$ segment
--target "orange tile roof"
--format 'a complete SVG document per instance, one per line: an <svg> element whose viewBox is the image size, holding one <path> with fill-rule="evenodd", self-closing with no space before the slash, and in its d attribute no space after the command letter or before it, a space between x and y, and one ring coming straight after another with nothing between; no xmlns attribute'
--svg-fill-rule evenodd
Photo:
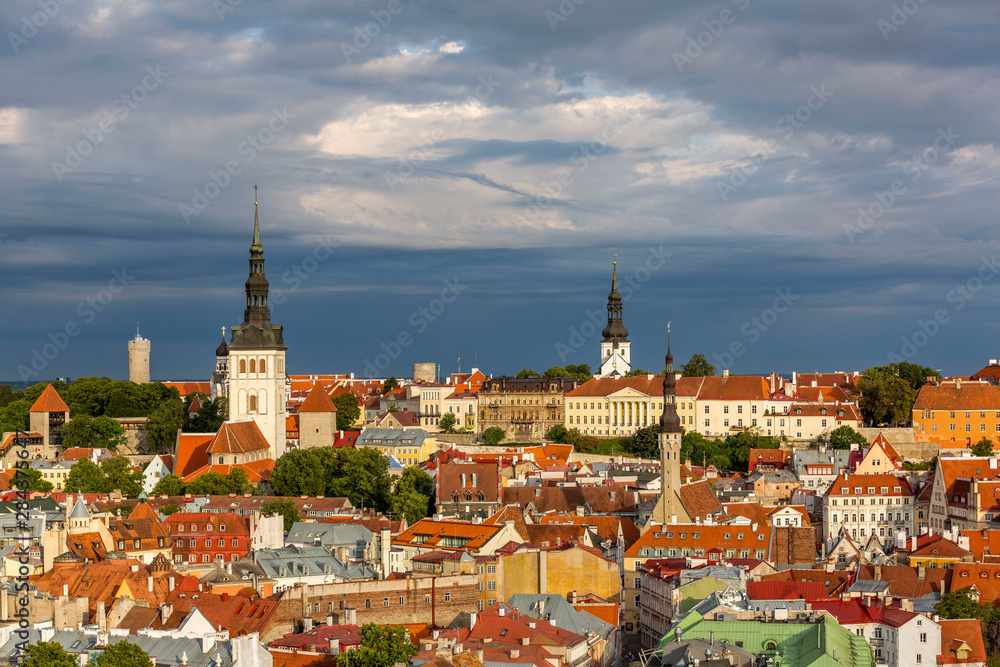
<svg viewBox="0 0 1000 667"><path fill-rule="evenodd" d="M990 604L1000 600L1000 564L992 563L955 563L952 572L952 592L967 588L975 588L979 593L981 603Z"/></svg>
<svg viewBox="0 0 1000 667"><path fill-rule="evenodd" d="M204 466L208 460L208 446L215 437L215 434L203 434L181 433L178 438L177 451L177 460L174 474L184 477Z"/></svg>
<svg viewBox="0 0 1000 667"><path fill-rule="evenodd" d="M611 515L591 515L582 517L578 516L536 516L535 520L540 524L576 524L586 526L594 530L600 539L617 541L619 528L625 541L626 549L642 536L633 521L629 518Z"/></svg>
<svg viewBox="0 0 1000 667"><path fill-rule="evenodd" d="M769 524L768 513L762 505L758 502L742 502L738 503L727 503L722 506L729 517L741 516L759 524Z"/></svg>
<svg viewBox="0 0 1000 667"><path fill-rule="evenodd" d="M796 383L799 385L811 385L812 381L816 381L819 387L854 387L854 375L850 373L806 373L804 374L796 374Z"/></svg>
<svg viewBox="0 0 1000 667"><path fill-rule="evenodd" d="M46 573L31 578L30 583L38 586L39 590L56 597L63 595L63 587L67 586L69 599L86 596L91 613L95 613L98 602L105 602L105 609L110 610L116 596L126 592L139 601L144 601L149 607L156 607L168 598L170 578L174 578L175 587L188 579L193 579L195 586L198 582L196 578L184 576L174 571L171 565L159 554L151 565L146 565L135 559L108 560L98 563L85 564L81 561L62 564L58 562ZM147 579L153 576L153 592L149 591ZM132 571L134 565L137 571Z"/></svg>
<svg viewBox="0 0 1000 667"><path fill-rule="evenodd" d="M642 549L655 548L680 548L701 549L706 552L714 548L750 549L752 557L757 548L770 552L772 527L766 524L758 525L756 532L752 526L731 525L655 524L642 535L625 553L624 558L645 558L647 554L642 554Z"/></svg>
<svg viewBox="0 0 1000 667"><path fill-rule="evenodd" d="M763 449L751 448L749 454L749 464L755 466L760 465L786 465L790 462L793 452L789 449Z"/></svg>
<svg viewBox="0 0 1000 667"><path fill-rule="evenodd" d="M528 540L529 536L527 526L525 522L523 514L519 507L515 505L506 505L497 512L483 521L483 525L502 526L508 521L513 521L515 529L524 540Z"/></svg>
<svg viewBox="0 0 1000 667"><path fill-rule="evenodd" d="M954 570L945 568L925 568L923 578L920 578L918 568L903 566L881 566L879 580L889 582L888 594L901 598L916 598L935 593L943 593L952 591L954 581L953 574ZM875 566L869 565L859 567L857 579L862 580L875 580Z"/></svg>
<svg viewBox="0 0 1000 667"><path fill-rule="evenodd" d="M319 387L314 387L310 392L305 401L298 408L298 413L307 412L318 412L325 413L336 412L337 410L330 397L325 390Z"/></svg>
<svg viewBox="0 0 1000 667"><path fill-rule="evenodd" d="M641 376L622 378L592 378L564 395L570 397L604 397L626 389L632 389L650 396L663 396L664 375L653 375L653 377ZM689 378L681 377L676 384L676 395L692 397L696 396L701 385L702 378Z"/></svg>
<svg viewBox="0 0 1000 667"><path fill-rule="evenodd" d="M249 482L256 483L269 480L276 464L273 459L268 458L241 464L209 464L197 469L181 478L186 484L209 472L216 472L225 476L237 468L242 469L245 473Z"/></svg>
<svg viewBox="0 0 1000 667"><path fill-rule="evenodd" d="M190 394L198 392L206 395L210 395L212 385L208 382L162 382L164 386L175 388L178 390L180 397L184 398Z"/></svg>
<svg viewBox="0 0 1000 667"><path fill-rule="evenodd" d="M703 379L704 381L698 394L698 400L766 400L770 395L770 387L766 379L760 376L708 376Z"/></svg>
<svg viewBox="0 0 1000 667"><path fill-rule="evenodd" d="M905 478L886 473L880 474L863 474L841 475L834 481L827 492L828 496L855 496L855 488L861 488L860 495L867 495L871 493L877 493L883 496L914 496L913 489ZM881 492L881 487L887 487L887 492ZM872 487L875 491L868 491Z"/></svg>
<svg viewBox="0 0 1000 667"><path fill-rule="evenodd" d="M439 550L456 550L475 551L485 545L503 527L483 524L476 525L468 523L449 521L435 521L428 519L422 519L392 540L393 545L406 546L419 546L423 548ZM467 540L463 546L448 546L442 543L448 538L459 538Z"/></svg>
<svg viewBox="0 0 1000 667"><path fill-rule="evenodd" d="M939 623L941 630L941 644L942 654L937 657L939 664L986 663L987 655L982 636L982 628L979 621L975 619L959 619L955 620L941 619ZM964 659L958 659L958 649L968 649Z"/></svg>
<svg viewBox="0 0 1000 667"><path fill-rule="evenodd" d="M159 545L158 540L162 537L165 541L165 545L169 546L168 542L169 532L167 528L148 504L144 502L139 502L132 511L127 518L116 517L109 520L108 529L117 544L120 539L125 542L124 552L157 549ZM137 539L140 544L137 549L134 545Z"/></svg>
<svg viewBox="0 0 1000 667"><path fill-rule="evenodd" d="M838 420L861 420L854 406L850 404L843 404L839 405L831 404L795 403L789 408L789 415L808 417L832 417ZM839 413L843 411L843 416Z"/></svg>
<svg viewBox="0 0 1000 667"><path fill-rule="evenodd" d="M48 384L36 401L30 408L29 412L36 413L48 413L69 412L69 408L55 389L52 384Z"/></svg>
<svg viewBox="0 0 1000 667"><path fill-rule="evenodd" d="M939 457L938 461L942 476L942 483L946 491L947 500L951 501L956 494L968 492L968 481L973 479L982 480L1000 479L1000 470L990 467L990 459L977 457L967 458Z"/></svg>
<svg viewBox="0 0 1000 667"><path fill-rule="evenodd" d="M695 482L682 485L679 493L681 504L688 513L692 520L697 517L704 518L711 515L717 520L721 520L719 514L725 512L719 500L710 481L706 480L701 480Z"/></svg>
<svg viewBox="0 0 1000 667"><path fill-rule="evenodd" d="M1000 530L965 530L960 532L961 536L969 538L969 550L973 552L976 562L996 562L1000 557Z"/></svg>
<svg viewBox="0 0 1000 667"><path fill-rule="evenodd" d="M207 447L207 453L241 453L269 449L270 447L256 423L251 419L239 421L228 421L224 422Z"/></svg>
<svg viewBox="0 0 1000 667"><path fill-rule="evenodd" d="M843 589L851 573L843 570L829 572L823 569L805 570L790 569L772 574L763 575L763 581L774 582L786 581L799 582L818 582L823 584L829 594L836 595ZM911 568L901 568L909 570Z"/></svg>
<svg viewBox="0 0 1000 667"><path fill-rule="evenodd" d="M68 551L73 554L92 562L104 561L108 551L103 542L101 534L97 532L86 532L66 536L66 542Z"/></svg>
<svg viewBox="0 0 1000 667"><path fill-rule="evenodd" d="M571 605L577 612L585 612L613 626L619 626L619 603L612 602L606 603L580 603Z"/></svg>
<svg viewBox="0 0 1000 667"><path fill-rule="evenodd" d="M974 383L958 385L949 383L940 385L925 384L919 391L912 411L931 410L1000 410L1000 387L982 383Z"/></svg>

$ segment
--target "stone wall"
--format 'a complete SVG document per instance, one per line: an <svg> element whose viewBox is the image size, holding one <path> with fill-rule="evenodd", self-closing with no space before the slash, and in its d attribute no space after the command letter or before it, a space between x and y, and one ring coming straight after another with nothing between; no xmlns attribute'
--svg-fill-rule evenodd
<svg viewBox="0 0 1000 667"><path fill-rule="evenodd" d="M477 441L477 436L471 433L461 434L447 434L441 433L436 435L439 450L449 449L452 443L464 446L475 445Z"/></svg>
<svg viewBox="0 0 1000 667"><path fill-rule="evenodd" d="M148 419L144 417L137 418L115 418L122 425L125 431L126 441L126 448L116 453L124 455L136 455L147 454L149 450L146 440L146 424Z"/></svg>
<svg viewBox="0 0 1000 667"><path fill-rule="evenodd" d="M35 593L28 596L28 604L29 622L33 624L50 621L57 630L67 627L76 628L89 623L88 597L81 597L71 600L66 596L54 597L44 593L40 594ZM14 613L20 608L16 597L3 588L0 592L0 616L4 622L15 619Z"/></svg>
<svg viewBox="0 0 1000 667"><path fill-rule="evenodd" d="M896 428L871 428L862 427L855 429L871 443L881 433L892 445L901 444L912 443L916 442L914 431L912 427Z"/></svg>
<svg viewBox="0 0 1000 667"><path fill-rule="evenodd" d="M477 610L477 575L455 575L448 576L349 582L294 587L286 591L271 626L260 640L265 643L302 627L302 619L309 616L315 625L325 622L330 613L341 619L346 609L356 609L356 624L372 623L387 624L431 623L439 627L456 627L469 622L469 613Z"/></svg>

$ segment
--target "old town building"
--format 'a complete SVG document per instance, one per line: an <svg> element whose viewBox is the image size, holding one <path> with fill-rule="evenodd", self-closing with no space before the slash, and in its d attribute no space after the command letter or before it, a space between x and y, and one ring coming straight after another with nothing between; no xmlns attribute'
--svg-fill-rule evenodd
<svg viewBox="0 0 1000 667"><path fill-rule="evenodd" d="M478 433L495 426L505 431L507 440L518 442L541 441L552 426L564 424L564 395L578 386L576 380L565 378L518 378L502 377L483 381L478 396L479 416Z"/></svg>

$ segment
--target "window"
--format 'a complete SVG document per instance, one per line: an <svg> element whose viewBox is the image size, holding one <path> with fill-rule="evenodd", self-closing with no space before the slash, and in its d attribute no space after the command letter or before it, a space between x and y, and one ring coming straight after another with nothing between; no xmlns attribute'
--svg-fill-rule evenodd
<svg viewBox="0 0 1000 667"><path fill-rule="evenodd" d="M927 634L925 633L920 633L919 637L920 643L926 643L927 639Z"/></svg>
<svg viewBox="0 0 1000 667"><path fill-rule="evenodd" d="M431 597L429 594L425 594L425 604L428 605L431 603Z"/></svg>
<svg viewBox="0 0 1000 667"><path fill-rule="evenodd" d="M487 584L487 590L491 591L495 591L496 589L496 582L494 581L489 581Z"/></svg>
<svg viewBox="0 0 1000 667"><path fill-rule="evenodd" d="M389 599L388 597L384 597L383 600L383 605L384 607L388 607L389 605Z"/></svg>
<svg viewBox="0 0 1000 667"><path fill-rule="evenodd" d="M233 547L237 547L238 545L238 541L235 537L233 540L232 538L232 545Z"/></svg>
<svg viewBox="0 0 1000 667"><path fill-rule="evenodd" d="M365 601L365 605L366 609L370 609L371 607L371 601L370 599L366 599Z"/></svg>
<svg viewBox="0 0 1000 667"><path fill-rule="evenodd" d="M399 596L398 601L400 606L404 606L405 604L405 596Z"/></svg>
<svg viewBox="0 0 1000 667"><path fill-rule="evenodd" d="M190 547L196 547L196 541L195 539L191 539L190 542Z"/></svg>
<svg viewBox="0 0 1000 667"><path fill-rule="evenodd" d="M729 407L730 406L727 405L723 406L723 412L724 414L728 414L729 412Z"/></svg>
<svg viewBox="0 0 1000 667"><path fill-rule="evenodd" d="M450 592L446 592L445 595L445 602L450 602L451 600L451 596Z"/></svg>
<svg viewBox="0 0 1000 667"><path fill-rule="evenodd" d="M210 555L208 554L203 554L202 559L202 561L206 563L209 562L210 562Z"/></svg>

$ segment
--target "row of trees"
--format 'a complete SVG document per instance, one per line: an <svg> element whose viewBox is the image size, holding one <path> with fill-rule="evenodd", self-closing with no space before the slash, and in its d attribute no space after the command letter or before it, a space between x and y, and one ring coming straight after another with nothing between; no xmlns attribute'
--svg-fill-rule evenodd
<svg viewBox="0 0 1000 667"><path fill-rule="evenodd" d="M233 468L227 475L212 471L204 474L185 484L180 476L172 474L164 476L156 485L153 490L153 495L159 495L163 494L173 496L188 494L195 495L226 495L232 493L239 495L254 492L254 485L250 483L244 470L240 468Z"/></svg>
<svg viewBox="0 0 1000 667"><path fill-rule="evenodd" d="M319 447L289 451L278 459L270 483L275 494L290 497L306 496L348 497L355 506L373 507L396 516L404 516L412 523L431 514L433 481L427 473L417 468L407 468L394 483L388 472L389 459L375 448L345 448Z"/></svg>
<svg viewBox="0 0 1000 667"><path fill-rule="evenodd" d="M564 377L574 379L581 383L585 382L593 377L589 364L570 364L565 366L551 367L543 373L539 373L533 370L523 369L516 374L514 378L557 378Z"/></svg>
<svg viewBox="0 0 1000 667"><path fill-rule="evenodd" d="M25 655L20 663L21 667L80 667L80 661L79 656L69 653L57 642L37 642L26 646ZM104 652L90 658L89 663L92 667L153 667L153 663L148 655L138 646L123 640L109 645Z"/></svg>
<svg viewBox="0 0 1000 667"><path fill-rule="evenodd" d="M83 459L74 464L71 468L64 487L66 492L99 493L109 493L118 488L126 498L137 498L142 491L142 486L144 479L142 471L133 469L129 460L123 456L114 456L96 464L88 459Z"/></svg>

